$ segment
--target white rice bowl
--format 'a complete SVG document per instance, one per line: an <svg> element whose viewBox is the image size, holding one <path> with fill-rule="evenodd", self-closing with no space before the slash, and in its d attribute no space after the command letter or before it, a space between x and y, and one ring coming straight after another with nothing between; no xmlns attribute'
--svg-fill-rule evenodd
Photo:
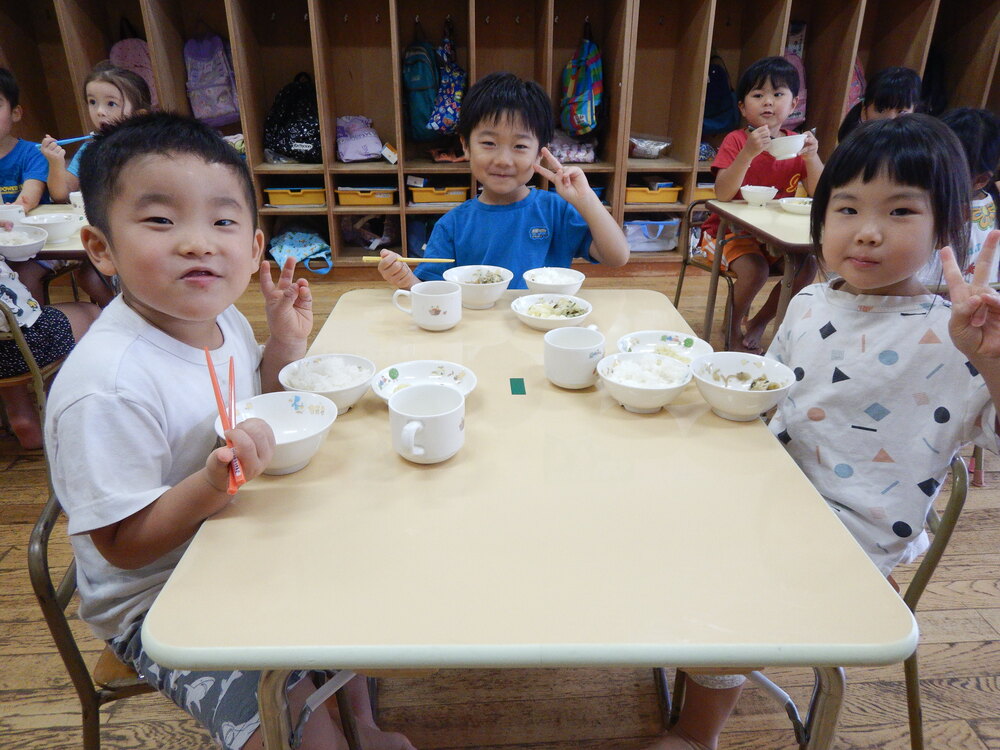
<svg viewBox="0 0 1000 750"><path fill-rule="evenodd" d="M607 356L598 363L597 370L605 388L626 410L636 413L655 413L672 401L681 393L691 380L690 368L672 357L648 352L634 353L618 353Z"/></svg>
<svg viewBox="0 0 1000 750"><path fill-rule="evenodd" d="M337 405L339 415L348 410L358 401L368 388L375 373L375 363L361 356L346 354L328 354L309 357L287 364L279 373L279 382L286 391L301 391L314 393L325 396Z"/></svg>

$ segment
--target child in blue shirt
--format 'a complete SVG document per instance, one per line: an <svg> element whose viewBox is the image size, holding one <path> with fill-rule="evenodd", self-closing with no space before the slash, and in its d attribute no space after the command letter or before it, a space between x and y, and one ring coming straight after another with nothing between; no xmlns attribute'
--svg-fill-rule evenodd
<svg viewBox="0 0 1000 750"><path fill-rule="evenodd" d="M47 202L46 185L48 165L36 144L16 137L11 132L15 123L19 122L22 116L22 109L19 103L19 87L12 73L4 68L0 68L0 194L4 203L15 203L23 206L25 212L32 210L40 203Z"/></svg>
<svg viewBox="0 0 1000 750"><path fill-rule="evenodd" d="M481 194L444 215L435 225L424 255L429 258L454 258L457 265L487 264L505 267L514 273L510 288L524 288L523 271L544 266L568 267L575 257L619 267L628 261L629 251L624 234L590 186L580 167L563 167L542 144L550 143L553 132L552 104L538 83L522 80L510 73L491 73L472 86L463 101L458 124L462 144L469 156L471 173L483 187ZM419 281L441 278L447 264L420 264L412 273L395 252L384 250L378 267L383 278L397 287L407 289ZM536 172L554 184L557 193L532 189L526 184Z"/></svg>

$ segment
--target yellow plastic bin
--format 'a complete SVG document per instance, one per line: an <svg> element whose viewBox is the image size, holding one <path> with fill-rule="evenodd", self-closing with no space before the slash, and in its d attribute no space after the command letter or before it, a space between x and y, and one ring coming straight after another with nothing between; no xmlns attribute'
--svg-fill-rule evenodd
<svg viewBox="0 0 1000 750"><path fill-rule="evenodd" d="M370 189L354 188L339 188L335 190L339 205L393 205L395 201L396 188L374 188Z"/></svg>
<svg viewBox="0 0 1000 750"><path fill-rule="evenodd" d="M708 185L704 185L699 183L694 192L693 200L715 199L716 196L715 191L714 184Z"/></svg>
<svg viewBox="0 0 1000 750"><path fill-rule="evenodd" d="M412 199L414 203L460 203L466 201L469 187L447 187L443 188L423 187L411 187Z"/></svg>
<svg viewBox="0 0 1000 750"><path fill-rule="evenodd" d="M310 205L326 205L326 188L265 188L264 191L267 195L267 200L270 205L279 206Z"/></svg>
<svg viewBox="0 0 1000 750"><path fill-rule="evenodd" d="M674 203L679 202L682 189L681 187L664 187L654 190L643 187L626 187L626 203Z"/></svg>

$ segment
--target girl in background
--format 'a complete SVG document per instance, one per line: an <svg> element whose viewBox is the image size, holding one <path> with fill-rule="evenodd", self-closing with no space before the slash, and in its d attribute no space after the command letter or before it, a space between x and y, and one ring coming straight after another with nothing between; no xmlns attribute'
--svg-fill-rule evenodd
<svg viewBox="0 0 1000 750"><path fill-rule="evenodd" d="M913 113L919 104L921 91L921 80L916 71L905 67L890 67L878 72L867 85L863 98L848 111L838 132L838 142L842 141L861 123L874 120L895 118L901 114Z"/></svg>

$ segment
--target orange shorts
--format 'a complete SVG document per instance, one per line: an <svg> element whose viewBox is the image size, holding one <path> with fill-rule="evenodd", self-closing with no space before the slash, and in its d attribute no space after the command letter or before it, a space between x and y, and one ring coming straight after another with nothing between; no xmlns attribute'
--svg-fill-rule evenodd
<svg viewBox="0 0 1000 750"><path fill-rule="evenodd" d="M770 266L779 261L781 256L776 256L769 253L766 246L748 234L728 233L723 251L722 268L726 268L735 260L744 255L755 253L764 257ZM713 259L716 247L716 238L703 231L697 251L710 261Z"/></svg>

